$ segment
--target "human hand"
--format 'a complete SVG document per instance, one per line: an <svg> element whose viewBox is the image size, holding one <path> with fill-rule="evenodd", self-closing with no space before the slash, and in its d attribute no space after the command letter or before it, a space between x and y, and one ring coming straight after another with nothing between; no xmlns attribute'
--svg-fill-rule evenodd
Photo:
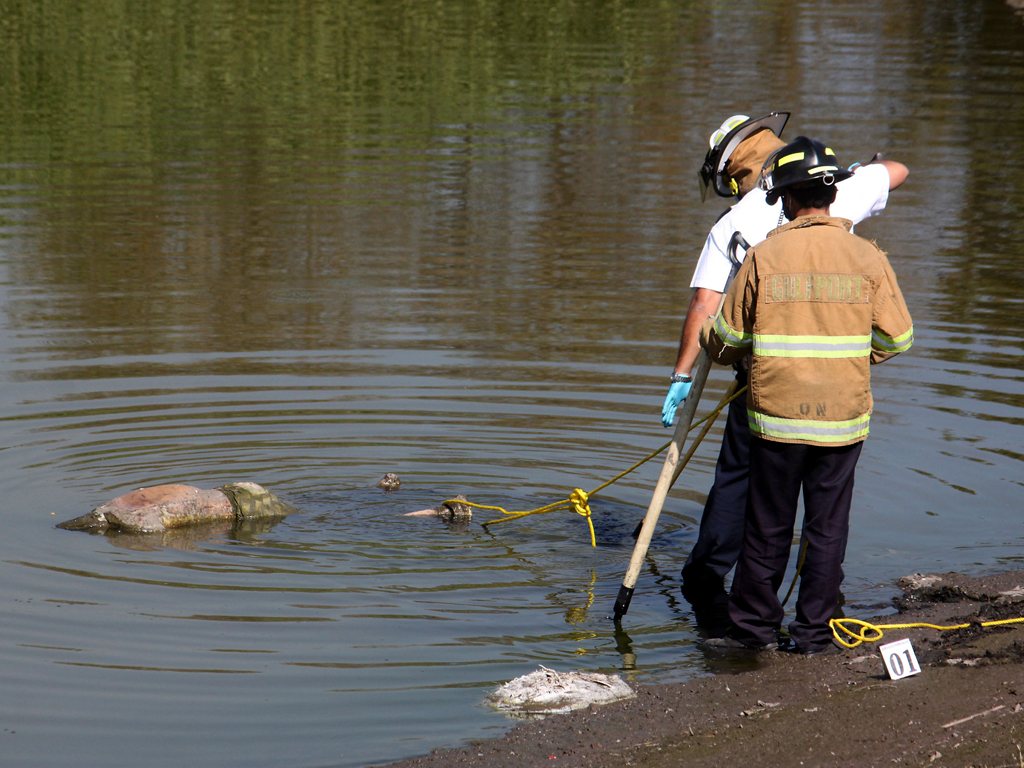
<svg viewBox="0 0 1024 768"><path fill-rule="evenodd" d="M671 384L664 402L662 412L662 422L664 427L668 428L672 426L677 408L689 395L692 385L692 381L676 381Z"/></svg>

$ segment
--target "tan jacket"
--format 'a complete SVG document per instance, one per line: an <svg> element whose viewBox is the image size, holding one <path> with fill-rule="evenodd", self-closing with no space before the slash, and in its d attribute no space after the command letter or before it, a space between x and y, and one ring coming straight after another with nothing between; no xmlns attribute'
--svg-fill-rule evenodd
<svg viewBox="0 0 1024 768"><path fill-rule="evenodd" d="M866 439L872 406L869 365L882 362L910 348L913 341L912 321L885 253L870 242L850 233L850 220L823 216L801 217L771 232L767 239L750 250L726 296L721 314L706 321L701 330L701 342L715 362L728 365L751 353L750 389L747 398L749 424L753 435L780 442L841 446Z"/></svg>

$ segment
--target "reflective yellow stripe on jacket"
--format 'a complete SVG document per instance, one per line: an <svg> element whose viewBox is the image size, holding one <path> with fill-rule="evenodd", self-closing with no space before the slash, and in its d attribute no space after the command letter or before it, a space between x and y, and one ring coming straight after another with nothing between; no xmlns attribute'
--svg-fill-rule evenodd
<svg viewBox="0 0 1024 768"><path fill-rule="evenodd" d="M914 338L913 331L913 325L909 330L902 334L894 338L887 335L874 328L872 332L871 342L872 348L885 352L900 353L908 350L912 346Z"/></svg>
<svg viewBox="0 0 1024 768"><path fill-rule="evenodd" d="M733 329L725 320L721 312L714 323L714 330L725 345L736 348L748 348L752 345L753 339L752 335Z"/></svg>
<svg viewBox="0 0 1024 768"><path fill-rule="evenodd" d="M748 409L748 423L752 434L782 440L811 441L817 443L850 443L866 437L869 430L870 414L864 414L856 418L844 421L821 421L790 419L780 417L770 416Z"/></svg>
<svg viewBox="0 0 1024 768"><path fill-rule="evenodd" d="M767 335L753 334L753 355L767 357L836 358L867 357L871 354L872 337L868 335L860 336L820 336L798 335Z"/></svg>

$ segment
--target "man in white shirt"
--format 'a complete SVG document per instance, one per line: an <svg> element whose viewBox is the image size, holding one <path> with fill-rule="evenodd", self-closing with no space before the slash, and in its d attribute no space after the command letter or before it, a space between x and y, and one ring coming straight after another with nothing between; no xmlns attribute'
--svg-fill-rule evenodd
<svg viewBox="0 0 1024 768"><path fill-rule="evenodd" d="M775 112L753 121L741 115L730 118L711 138L711 147L700 173L705 189L711 185L720 196L741 198L715 223L705 243L690 285L694 290L683 327L677 358L662 413L663 426L671 427L676 410L689 394L691 372L700 351L699 332L703 320L716 313L734 269L728 250L736 232L748 245L755 245L786 220L780 201L768 206L764 191L755 185L765 161L785 145L778 139L789 113ZM712 632L723 632L727 624L725 578L737 561L743 536L747 495L750 435L744 397L731 403L714 481L703 512L698 538L682 570L682 594L692 605L698 623ZM855 167L853 176L837 185L837 197L831 208L832 215L857 223L884 210L889 192L902 184L909 173L905 165L876 156L868 165ZM747 385L747 371L743 365L736 365L736 377L740 387ZM735 256L741 263L746 249L735 248Z"/></svg>

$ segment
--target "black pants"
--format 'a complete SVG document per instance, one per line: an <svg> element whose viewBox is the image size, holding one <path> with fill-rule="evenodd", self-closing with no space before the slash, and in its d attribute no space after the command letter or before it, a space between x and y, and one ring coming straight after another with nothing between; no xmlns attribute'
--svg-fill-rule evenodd
<svg viewBox="0 0 1024 768"><path fill-rule="evenodd" d="M773 442L752 436L750 448L750 479L743 544L729 600L729 614L735 638L751 645L761 645L774 641L775 630L780 627L784 612L778 596L790 554L799 495L803 489L805 511L803 531L807 544L794 620L789 626L791 637L800 650L817 650L831 642L832 632L828 625L838 605L855 472L863 442L836 448Z"/></svg>
<svg viewBox="0 0 1024 768"><path fill-rule="evenodd" d="M682 594L691 604L705 602L722 592L724 580L738 560L743 539L748 487L750 436L748 422L746 397L742 396L730 403L713 485L702 513L698 538L682 569ZM746 371L739 371L736 377L739 388L747 385Z"/></svg>

